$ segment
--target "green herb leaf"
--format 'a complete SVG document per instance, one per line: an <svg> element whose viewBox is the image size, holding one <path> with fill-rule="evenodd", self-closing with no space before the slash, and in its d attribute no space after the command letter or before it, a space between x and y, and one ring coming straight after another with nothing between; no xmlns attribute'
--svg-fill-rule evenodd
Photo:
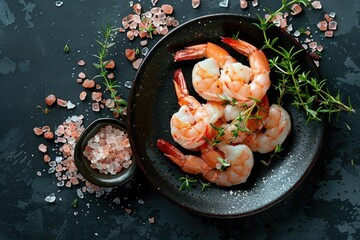
<svg viewBox="0 0 360 240"><path fill-rule="evenodd" d="M68 44L65 44L64 48L63 49L65 54L66 52L66 54L70 52L70 48Z"/></svg>
<svg viewBox="0 0 360 240"><path fill-rule="evenodd" d="M71 204L72 207L76 208L78 204L78 200L76 197Z"/></svg>

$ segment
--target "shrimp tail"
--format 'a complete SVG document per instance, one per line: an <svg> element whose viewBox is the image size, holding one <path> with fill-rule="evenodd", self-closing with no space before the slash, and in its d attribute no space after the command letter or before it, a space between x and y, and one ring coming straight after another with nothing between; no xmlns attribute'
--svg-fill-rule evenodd
<svg viewBox="0 0 360 240"><path fill-rule="evenodd" d="M186 84L186 82L183 74L181 69L176 69L174 73L174 82L175 90L177 97L179 100L179 101L186 96L190 95L189 94ZM180 106L185 105L180 103L179 102Z"/></svg>
<svg viewBox="0 0 360 240"><path fill-rule="evenodd" d="M251 44L247 42L240 39L235 39L227 37L221 37L221 41L228 45L243 55L249 58L249 63L251 67L253 70L257 69L261 69L261 72L269 73L270 69L268 61L265 55L262 51Z"/></svg>
<svg viewBox="0 0 360 240"><path fill-rule="evenodd" d="M176 52L174 56L174 60L175 62L180 61L191 60L196 59L200 59L204 57L205 55L206 48L206 44L200 44L198 45L190 46Z"/></svg>
<svg viewBox="0 0 360 240"><path fill-rule="evenodd" d="M195 111L198 107L199 109L200 104L194 97L190 96L186 83L186 81L181 69L177 69L174 73L174 81L173 79L176 94L178 99L178 102L180 106L186 105L193 111Z"/></svg>
<svg viewBox="0 0 360 240"><path fill-rule="evenodd" d="M221 41L233 48L243 55L247 57L253 52L257 50L257 48L247 42L244 41L239 39L235 39L227 37L221 37Z"/></svg>
<svg viewBox="0 0 360 240"><path fill-rule="evenodd" d="M165 156L169 158L173 161L176 159L177 162L180 162L185 160L185 156L181 151L171 144L165 140L163 139L158 139L157 144L157 146L162 153L164 153ZM180 165L182 164L177 164Z"/></svg>
<svg viewBox="0 0 360 240"><path fill-rule="evenodd" d="M163 139L158 139L157 144L158 147L160 151L164 153L164 155L174 163L180 167L181 167L182 171L192 174L205 174L210 171L211 171L211 168L206 164L202 158L196 156L190 155L184 155L181 151L171 144Z"/></svg>

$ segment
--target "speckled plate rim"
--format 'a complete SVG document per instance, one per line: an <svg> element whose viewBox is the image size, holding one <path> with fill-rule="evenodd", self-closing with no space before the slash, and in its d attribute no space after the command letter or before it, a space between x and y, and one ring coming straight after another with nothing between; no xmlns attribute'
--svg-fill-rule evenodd
<svg viewBox="0 0 360 240"><path fill-rule="evenodd" d="M169 32L166 36L159 40L149 52L140 66L135 78L129 97L129 103L128 128L130 141L134 149L135 157L141 170L143 171L150 182L163 196L175 204L196 214L208 217L221 218L236 218L248 216L261 212L275 205L283 200L299 187L312 169L315 164L321 149L323 140L324 130L324 126L320 123L318 140L316 143L316 151L312 160L304 172L293 185L292 187L281 194L274 200L269 202L258 208L249 211L229 214L225 213L215 213L199 209L195 209L189 204L185 204L179 201L170 195L148 174L142 162L147 160L142 155L141 157L136 149L136 141L133 135L137 133L133 132L131 108L135 102L136 86L140 84L139 76L146 66L147 59L149 59L164 43L169 38L178 31L205 19L214 19L227 16L241 19L245 19L257 22L257 19L237 14L227 13L218 13L214 14L206 15L193 19L182 24L178 27ZM278 28L279 34L281 34L294 44L301 48L304 48L293 37L286 32ZM312 61L313 66L310 66L311 69L316 69L315 65ZM316 74L320 76L317 70L316 70Z"/></svg>

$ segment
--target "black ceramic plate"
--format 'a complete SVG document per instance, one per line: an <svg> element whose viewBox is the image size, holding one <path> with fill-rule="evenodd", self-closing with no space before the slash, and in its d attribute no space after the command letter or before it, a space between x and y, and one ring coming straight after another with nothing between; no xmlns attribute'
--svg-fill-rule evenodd
<svg viewBox="0 0 360 240"><path fill-rule="evenodd" d="M214 185L205 191L201 191L200 186L191 191L179 190L180 182L179 178L186 175L179 168L171 162L157 149L156 142L160 137L174 143L171 137L169 124L172 114L179 109L172 81L174 70L178 68L182 69L187 80L187 85L191 86L191 71L196 61L173 62L173 54L178 50L186 46L203 43L210 41L220 45L226 49L235 57L241 60L247 60L220 42L220 36L226 36L231 37L239 31L239 38L249 42L258 47L263 45L262 32L252 24L258 20L231 14L216 14L192 20L175 29L159 41L148 55L139 69L132 90L129 101L129 134L138 164L150 181L165 197L178 205L198 214L213 217L233 218L253 214L270 207L284 198L302 182L314 164L321 145L323 134L323 126L319 123L312 123L306 124L306 116L304 112L296 110L289 104L284 105L292 117L292 131L284 146L285 150L282 159L276 160L269 166L262 165L260 161L267 156L255 155L255 165L250 177L246 183L228 188L220 188ZM294 46L297 50L302 47L291 36L278 28L274 27L269 30L268 34L271 38L279 37L279 44L288 49ZM310 71L314 77L319 78L316 67L305 50L298 58L304 70ZM191 87L189 92L194 96L198 96ZM268 57L272 57L267 51Z"/></svg>

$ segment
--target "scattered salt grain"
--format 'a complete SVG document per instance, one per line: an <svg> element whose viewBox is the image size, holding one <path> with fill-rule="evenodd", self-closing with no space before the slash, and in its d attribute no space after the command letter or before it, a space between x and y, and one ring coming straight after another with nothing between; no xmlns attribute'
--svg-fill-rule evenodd
<svg viewBox="0 0 360 240"><path fill-rule="evenodd" d="M91 96L93 101L98 102L100 102L102 99L102 92L92 92L92 96Z"/></svg>
<svg viewBox="0 0 360 240"><path fill-rule="evenodd" d="M93 88L95 85L95 81L93 80L86 79L82 84L83 87L86 88Z"/></svg>
<svg viewBox="0 0 360 240"><path fill-rule="evenodd" d="M44 201L50 203L51 203L55 202L56 198L55 193L51 193L51 194L45 197Z"/></svg>
<svg viewBox="0 0 360 240"><path fill-rule="evenodd" d="M137 3L132 6L134 13L140 15L142 7L140 3Z"/></svg>
<svg viewBox="0 0 360 240"><path fill-rule="evenodd" d="M79 78L84 79L86 78L86 74L84 72L80 72L78 75Z"/></svg>
<svg viewBox="0 0 360 240"><path fill-rule="evenodd" d="M37 171L36 175L37 173L37 176L42 176L42 173L39 171Z"/></svg>
<svg viewBox="0 0 360 240"><path fill-rule="evenodd" d="M328 27L328 25L327 21L320 21L317 25L318 28L322 31L326 31Z"/></svg>
<svg viewBox="0 0 360 240"><path fill-rule="evenodd" d="M86 91L82 91L79 96L79 99L82 101L84 101L87 95Z"/></svg>
<svg viewBox="0 0 360 240"><path fill-rule="evenodd" d="M64 180L62 180L58 182L57 185L59 187L63 187L65 184Z"/></svg>
<svg viewBox="0 0 360 240"><path fill-rule="evenodd" d="M301 13L302 11L302 7L298 4L293 4L291 8L292 12L291 10L291 15L297 15Z"/></svg>
<svg viewBox="0 0 360 240"><path fill-rule="evenodd" d="M84 60L79 60L78 63L79 66L85 66L85 64L86 64Z"/></svg>
<svg viewBox="0 0 360 240"><path fill-rule="evenodd" d="M198 8L200 5L201 1L199 0L192 0L192 7L194 8Z"/></svg>
<svg viewBox="0 0 360 240"><path fill-rule="evenodd" d="M325 30L324 36L327 37L333 37L333 33L334 34L332 30L327 30L326 32Z"/></svg>
<svg viewBox="0 0 360 240"><path fill-rule="evenodd" d="M130 81L126 81L124 85L126 88L130 89L132 86L132 82Z"/></svg>
<svg viewBox="0 0 360 240"><path fill-rule="evenodd" d="M240 8L242 9L246 9L248 6L248 2L245 0L240 0Z"/></svg>
<svg viewBox="0 0 360 240"><path fill-rule="evenodd" d="M94 102L96 103L92 103L92 110L95 112L99 112L100 110L100 106L98 102Z"/></svg>
<svg viewBox="0 0 360 240"><path fill-rule="evenodd" d="M53 94L48 95L45 99L45 101L46 105L51 106L55 103L56 99L56 96Z"/></svg>
<svg viewBox="0 0 360 240"><path fill-rule="evenodd" d="M144 202L141 198L140 200L139 198L138 203L142 205L143 203L144 205Z"/></svg>
<svg viewBox="0 0 360 240"><path fill-rule="evenodd" d="M37 127L36 127L34 128L33 129L34 133L38 136L41 136L43 134L43 130L41 128Z"/></svg>
<svg viewBox="0 0 360 240"><path fill-rule="evenodd" d="M120 199L118 197L113 200L114 203L119 205L120 203Z"/></svg>
<svg viewBox="0 0 360 240"><path fill-rule="evenodd" d="M47 152L47 146L44 144L40 144L38 147L39 151L43 153Z"/></svg>
<svg viewBox="0 0 360 240"><path fill-rule="evenodd" d="M161 10L166 14L171 15L173 12L173 7L171 5L167 4L163 4L161 7Z"/></svg>
<svg viewBox="0 0 360 240"><path fill-rule="evenodd" d="M44 138L46 139L50 139L48 140L53 139L54 135L52 132L48 131L44 133Z"/></svg>
<svg viewBox="0 0 360 240"><path fill-rule="evenodd" d="M57 163L61 163L63 159L64 158L60 156L56 156L55 159L56 164Z"/></svg>
<svg viewBox="0 0 360 240"><path fill-rule="evenodd" d="M144 48L143 47L141 51L142 55L146 56L148 54L149 50L149 48L145 47Z"/></svg>
<svg viewBox="0 0 360 240"><path fill-rule="evenodd" d="M136 57L136 53L135 49L126 49L125 51L125 55L128 60L130 61L134 61Z"/></svg>
<svg viewBox="0 0 360 240"><path fill-rule="evenodd" d="M300 31L297 30L293 33L294 37L299 37L301 35Z"/></svg>
<svg viewBox="0 0 360 240"><path fill-rule="evenodd" d="M57 101L57 105L63 107L67 107L68 102L65 100L58 98Z"/></svg>
<svg viewBox="0 0 360 240"><path fill-rule="evenodd" d="M337 22L335 21L330 21L328 25L328 29L331 30L336 30L337 28Z"/></svg>
<svg viewBox="0 0 360 240"><path fill-rule="evenodd" d="M76 105L74 104L70 101L68 101L67 104L67 109L74 109Z"/></svg>
<svg viewBox="0 0 360 240"><path fill-rule="evenodd" d="M228 1L230 0L222 0L219 4L220 7L228 7Z"/></svg>
<svg viewBox="0 0 360 240"><path fill-rule="evenodd" d="M80 190L82 189L78 189L76 190L77 192L77 196L81 199L85 198L84 197L84 195L82 191Z"/></svg>
<svg viewBox="0 0 360 240"><path fill-rule="evenodd" d="M126 208L124 209L127 214L131 214L132 210L128 208Z"/></svg>
<svg viewBox="0 0 360 240"><path fill-rule="evenodd" d="M150 217L149 219L148 217L148 221L150 224L154 224L155 222L155 218L154 217Z"/></svg>
<svg viewBox="0 0 360 240"><path fill-rule="evenodd" d="M330 12L329 15L331 18L335 18L336 17L336 13L334 12Z"/></svg>
<svg viewBox="0 0 360 240"><path fill-rule="evenodd" d="M314 1L311 3L315 10L316 9L322 9L322 5L320 1Z"/></svg>
<svg viewBox="0 0 360 240"><path fill-rule="evenodd" d="M63 5L63 1L56 1L55 4L57 7L61 7Z"/></svg>
<svg viewBox="0 0 360 240"><path fill-rule="evenodd" d="M138 69L143 59L141 58L140 58L136 59L136 60L132 62L133 67L136 69Z"/></svg>

